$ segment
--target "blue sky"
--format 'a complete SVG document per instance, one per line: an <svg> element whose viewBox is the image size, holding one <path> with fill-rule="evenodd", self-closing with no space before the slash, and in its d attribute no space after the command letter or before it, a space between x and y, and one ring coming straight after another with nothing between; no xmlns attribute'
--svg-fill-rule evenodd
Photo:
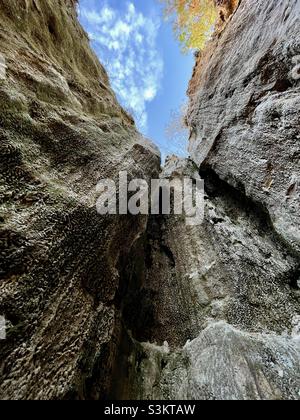
<svg viewBox="0 0 300 420"><path fill-rule="evenodd" d="M139 129L160 147L163 157L170 153L186 154L182 142L183 132L173 138L165 134L174 113L179 113L186 100L186 91L194 63L193 54L185 55L181 53L180 46L174 37L171 22L166 21L163 17L162 7L158 0L79 0L79 17L83 26L88 33L93 47L101 61L107 69L113 87L121 104L134 116Z"/></svg>

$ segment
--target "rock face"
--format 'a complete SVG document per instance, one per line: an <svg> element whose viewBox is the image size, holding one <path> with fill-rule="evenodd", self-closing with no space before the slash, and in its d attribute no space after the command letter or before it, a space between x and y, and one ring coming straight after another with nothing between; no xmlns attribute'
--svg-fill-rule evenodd
<svg viewBox="0 0 300 420"><path fill-rule="evenodd" d="M300 399L300 352L299 329L300 322L299 207L299 141L300 87L296 69L300 45L299 31L300 1L260 1L242 0L222 31L218 33L206 52L199 55L189 91L191 102L187 119L191 129L190 148L191 162L169 160L164 175L173 178L198 169L206 184L206 212L204 224L197 227L188 227L181 218L163 217L149 221L147 247L148 263L144 270L145 275L135 302L140 302L140 322L131 326L136 340L149 342L138 346L130 359L132 394L140 398L175 399Z"/></svg>
<svg viewBox="0 0 300 420"><path fill-rule="evenodd" d="M191 104L187 119L191 128L190 159L169 158L160 177L167 179L203 176L206 190L204 223L188 227L184 216L99 216L96 211L96 185L101 178L117 178L119 170L128 171L129 177L156 178L160 171L160 159L155 147L137 133L132 120L118 104L105 72L90 49L87 37L77 22L74 1L42 0L1 0L0 5L0 50L8 67L5 80L0 80L0 159L0 314L7 318L7 339L0 342L0 398L5 399L239 399L300 399L300 281L299 190L299 82L296 57L299 53L299 0L253 0L229 1L234 7L228 8L225 1L218 2L227 17L208 49L199 55L190 88Z"/></svg>
<svg viewBox="0 0 300 420"><path fill-rule="evenodd" d="M142 373L141 380L136 387L137 394L142 398L154 399L219 400L250 400L299 399L299 337L284 337L273 335L248 333L236 329L224 322L212 323L194 340L186 344L182 350L172 353L166 346L161 348L153 345L145 344L139 349L138 357L135 363L139 363L139 368Z"/></svg>
<svg viewBox="0 0 300 420"><path fill-rule="evenodd" d="M192 103L189 116L189 123L192 128L190 147L191 158L199 165L214 171L222 179L264 207L270 215L274 229L293 249L299 251L300 236L299 227L299 194L298 187L300 174L299 155L299 114L300 108L299 77L294 71L300 51L299 27L300 21L300 4L298 0L270 2L242 0L230 23L199 60L199 72L196 90L191 88Z"/></svg>
<svg viewBox="0 0 300 420"><path fill-rule="evenodd" d="M0 0L0 51L7 65L6 78L0 82L0 312L7 319L7 339L0 342L0 399L19 399L104 398L110 388L115 353L122 333L117 294L122 267L133 244L146 227L147 217L136 218L111 216L104 218L96 213L96 185L101 178L116 178L120 170L127 170L130 177L154 178L160 169L160 158L157 151L141 138L134 128L132 120L118 104L112 91L105 71L92 52L86 35L78 24L74 1L42 0Z"/></svg>
<svg viewBox="0 0 300 420"><path fill-rule="evenodd" d="M149 221L145 253L148 257L140 290L129 304L139 310L136 323L128 324L137 342L129 361L131 391L129 395L143 399L298 399L300 387L300 348L299 329L300 325L299 284L299 260L275 233L268 214L242 194L215 176L206 174L206 211L204 224L189 228L181 218L173 216ZM170 165L176 169L173 176L180 176L179 163ZM190 174L194 169L194 164L183 161L182 166L190 166ZM137 278L137 269L133 274L133 278Z"/></svg>

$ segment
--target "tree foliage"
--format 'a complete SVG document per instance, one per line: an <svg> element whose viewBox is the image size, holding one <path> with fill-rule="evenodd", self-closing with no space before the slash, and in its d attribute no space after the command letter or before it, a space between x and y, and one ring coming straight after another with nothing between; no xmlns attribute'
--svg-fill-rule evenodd
<svg viewBox="0 0 300 420"><path fill-rule="evenodd" d="M211 35L218 16L216 5L214 0L161 0L165 5L165 13L167 17L172 17L174 20L174 27L176 35L183 46L183 50L187 51L191 49L195 49L200 50L204 48L205 44Z"/></svg>
<svg viewBox="0 0 300 420"><path fill-rule="evenodd" d="M176 154L186 156L187 152L188 144L189 130L185 120L188 108L188 101L182 103L182 104L177 111L173 110L170 115L170 119L165 129L165 135L167 139L172 142L172 147L176 149Z"/></svg>

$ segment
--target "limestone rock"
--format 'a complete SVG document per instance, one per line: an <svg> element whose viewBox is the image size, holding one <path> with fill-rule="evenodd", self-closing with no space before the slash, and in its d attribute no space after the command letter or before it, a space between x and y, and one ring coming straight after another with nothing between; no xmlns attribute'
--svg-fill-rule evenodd
<svg viewBox="0 0 300 420"><path fill-rule="evenodd" d="M6 78L0 82L0 314L5 316L7 324L7 339L0 342L0 399L28 399L103 398L109 392L116 350L122 331L116 294L119 288L120 272L128 254L137 237L145 231L146 217L135 218L111 216L103 218L96 213L96 185L100 179L117 178L119 170L127 170L129 177L149 178L157 175L160 169L160 159L158 151L135 130L131 117L119 106L109 84L107 74L90 48L87 36L78 23L74 1L38 0L33 1L1 0L0 5L0 51L7 65Z"/></svg>
<svg viewBox="0 0 300 420"><path fill-rule="evenodd" d="M118 104L105 71L90 48L87 37L77 21L74 0L1 0L0 5L0 51L7 66L5 79L0 81L0 314L7 320L7 339L0 342L0 399L219 399L223 400L300 399L299 182L299 80L295 71L299 49L299 0L250 0L232 1L233 9L225 7L228 2L219 2L226 12L226 24L219 30L207 51L199 54L190 87L191 105L187 120L191 126L190 158L169 157L162 172L158 149L136 131L132 119ZM199 226L187 226L185 215L121 216L100 217L96 211L96 184L103 178L117 179L120 170L128 172L129 178L203 178L205 182L205 219Z"/></svg>
<svg viewBox="0 0 300 420"><path fill-rule="evenodd" d="M141 279L133 285L140 290L130 296L140 317L136 324L130 316L126 318L135 341L129 366L131 378L131 395L149 399L284 399L299 400L300 381L299 316L300 312L299 271L300 238L299 233L299 92L299 78L294 76L299 50L300 1L259 1L242 0L224 29L218 33L207 50L197 56L197 63L189 91L191 102L187 119L191 128L190 147L191 160L170 158L163 173L169 178L180 177L194 170L196 165L205 182L206 194L206 208L204 224L193 227L186 226L184 217L162 217L149 220L145 250L147 258L142 277L136 275L142 270L136 266L129 279ZM161 347L164 341L168 341L169 351Z"/></svg>
<svg viewBox="0 0 300 420"><path fill-rule="evenodd" d="M189 124L192 128L190 147L191 158L200 166L213 170L220 178L241 191L266 208L276 231L294 250L300 251L299 212L299 139L300 89L299 78L295 76L296 59L300 54L300 4L298 0L284 1L242 0L231 20L222 33L212 43L204 54L200 56L190 90L191 99L191 108L188 116Z"/></svg>
<svg viewBox="0 0 300 420"><path fill-rule="evenodd" d="M140 398L147 399L186 400L272 400L299 399L300 367L299 353L300 349L299 337L286 337L262 334L252 334L238 330L223 322L211 324L200 334L198 338L188 343L182 350L170 355L163 348L159 348L145 344L141 349L148 358L142 358L139 367L145 380L145 389L138 388L140 393ZM157 369L159 360L162 370Z"/></svg>

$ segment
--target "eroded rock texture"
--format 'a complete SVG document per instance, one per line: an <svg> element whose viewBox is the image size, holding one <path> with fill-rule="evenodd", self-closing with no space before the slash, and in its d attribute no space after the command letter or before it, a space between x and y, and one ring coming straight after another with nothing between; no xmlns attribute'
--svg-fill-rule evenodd
<svg viewBox="0 0 300 420"><path fill-rule="evenodd" d="M276 231L294 249L299 251L299 175L299 112L300 108L299 79L293 70L300 52L299 26L300 22L300 4L298 0L260 1L243 0L226 28L199 59L196 79L191 84L190 94L192 101L189 117L189 123L192 128L190 147L191 157L197 164L212 170L221 178L266 208Z"/></svg>
<svg viewBox="0 0 300 420"><path fill-rule="evenodd" d="M96 212L96 185L101 178L115 178L120 170L127 170L130 176L146 178L157 175L160 165L158 153L136 132L132 120L118 104L112 91L105 71L92 52L86 35L78 24L74 0L0 0L0 52L4 57L8 66L6 79L0 81L0 312L7 320L7 340L0 342L0 399L19 399L104 398L110 388L114 358L122 332L116 292L119 288L120 272L132 245L145 229L147 218L101 217Z"/></svg>
<svg viewBox="0 0 300 420"><path fill-rule="evenodd" d="M135 323L128 324L136 341L136 346L129 361L131 393L139 398L162 399L298 399L300 388L300 347L299 330L300 324L299 259L276 234L267 213L248 198L213 174L205 173L206 189L206 207L204 224L195 227L186 226L184 218L172 216L149 221L145 251L147 258L143 277L137 275L138 271L136 266L131 278L142 281L130 304L140 313ZM195 163L185 160L170 164L175 170L171 177L176 177L195 172ZM168 163L164 174L171 176Z"/></svg>
<svg viewBox="0 0 300 420"><path fill-rule="evenodd" d="M258 334L245 332L237 329L224 322L209 324L196 339L186 344L183 349L172 353L167 346L159 347L149 343L137 348L136 358L131 361L139 370L140 374L136 376L139 380L136 385L135 392L140 398L153 399L220 400L299 400L299 336L291 337L284 337L272 334Z"/></svg>
<svg viewBox="0 0 300 420"><path fill-rule="evenodd" d="M115 398L164 399L300 399L300 342L299 127L299 79L295 70L299 53L299 0L217 1L225 15L214 39L206 51L199 55L190 88L191 103L187 120L191 128L190 159L170 158L160 176L169 179L203 176L206 188L204 224L187 227L184 216L118 217L100 217L95 210L97 181L102 178L116 178L119 170L127 170L130 177L157 177L160 169L158 152L136 132L131 119L117 103L104 70L90 50L87 38L77 22L74 1L44 0L0 0L0 51L8 62L7 78L0 82L0 224L0 311L8 320L8 339L0 342L0 398L11 399Z"/></svg>
<svg viewBox="0 0 300 420"><path fill-rule="evenodd" d="M165 177L180 177L186 171L194 172L195 164L206 184L206 203L205 222L200 226L189 228L181 218L163 217L149 222L147 248L148 261L137 303L143 295L142 309L144 330L137 324L133 325L134 338L140 342L148 338L148 344L138 344L130 359L132 392L140 398L193 399L300 399L300 342L299 338L300 310L299 162L299 148L300 84L295 71L300 45L299 31L300 1L288 1L242 0L222 31L218 33L206 52L199 55L190 88L191 104L187 118L191 129L190 148L191 162L169 160L165 170Z"/></svg>

